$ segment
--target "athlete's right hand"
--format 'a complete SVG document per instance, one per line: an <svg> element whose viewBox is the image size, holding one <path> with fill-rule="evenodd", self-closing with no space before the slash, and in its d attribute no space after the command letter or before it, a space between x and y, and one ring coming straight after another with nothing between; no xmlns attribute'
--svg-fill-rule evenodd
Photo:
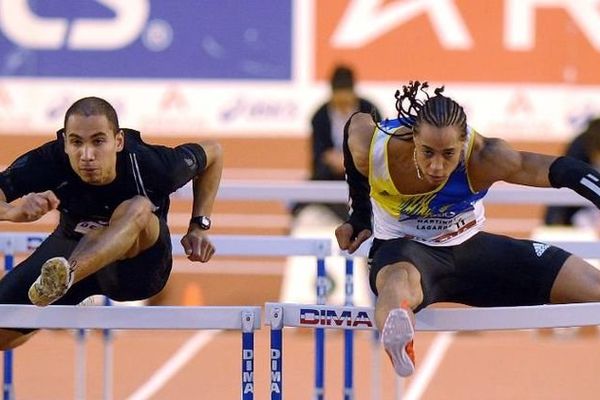
<svg viewBox="0 0 600 400"><path fill-rule="evenodd" d="M350 223L346 222L341 225L335 230L335 235L340 249L345 250L351 254L355 252L360 246L360 245L370 237L372 233L370 229L364 229L354 236L354 229Z"/></svg>
<svg viewBox="0 0 600 400"><path fill-rule="evenodd" d="M39 219L48 212L57 208L60 202L56 195L51 190L39 193L30 193L9 204L9 208L5 212L5 219L14 222L31 222Z"/></svg>

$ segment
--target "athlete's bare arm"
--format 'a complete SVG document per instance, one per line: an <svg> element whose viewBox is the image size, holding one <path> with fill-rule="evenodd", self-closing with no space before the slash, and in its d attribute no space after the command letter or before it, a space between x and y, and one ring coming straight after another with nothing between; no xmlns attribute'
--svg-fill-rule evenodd
<svg viewBox="0 0 600 400"><path fill-rule="evenodd" d="M360 113L353 116L349 126L348 137L348 145L357 170L363 175L368 177L369 171L369 153L370 145L375 128L375 124L372 119L371 115L366 113Z"/></svg>
<svg viewBox="0 0 600 400"><path fill-rule="evenodd" d="M555 156L514 150L505 140L494 138L487 138L477 135L469 167L469 174L473 185L476 190L481 190L489 187L494 183L499 181L537 187L551 187L548 177L550 165L556 160Z"/></svg>
<svg viewBox="0 0 600 400"><path fill-rule="evenodd" d="M194 188L193 195L194 193L192 215L195 216L202 215L209 216L211 215L221 178L223 166L223 152L219 143L215 141L207 141L200 143L206 154L207 159L206 168L197 175L193 181Z"/></svg>
<svg viewBox="0 0 600 400"><path fill-rule="evenodd" d="M39 193L30 193L10 203L6 203L6 196L0 188L0 220L15 222L31 222L37 220L50 211L58 207L59 201L55 194L51 191L47 191Z"/></svg>
<svg viewBox="0 0 600 400"><path fill-rule="evenodd" d="M219 143L215 141L208 141L200 143L206 154L207 159L206 168L193 179L193 199L192 216L210 216L212 212L214 202L217 193L221 178L223 166L223 154L222 149ZM192 261L208 262L216 250L207 237L207 232L194 224L190 224L188 231L182 238L181 243L188 258Z"/></svg>

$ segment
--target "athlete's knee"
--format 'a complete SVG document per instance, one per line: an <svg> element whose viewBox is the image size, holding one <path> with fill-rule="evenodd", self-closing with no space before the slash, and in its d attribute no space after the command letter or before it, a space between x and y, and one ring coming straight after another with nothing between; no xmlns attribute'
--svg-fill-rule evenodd
<svg viewBox="0 0 600 400"><path fill-rule="evenodd" d="M402 296L409 304L413 309L421 303L423 299L423 294L420 280L421 276L417 269L412 264L405 262L398 262L385 267L377 274L376 283L380 295L388 291L396 292L400 291Z"/></svg>
<svg viewBox="0 0 600 400"><path fill-rule="evenodd" d="M596 302L600 301L600 272L594 266L594 270L589 274L589 284L591 288L589 296L584 301L592 301Z"/></svg>
<svg viewBox="0 0 600 400"><path fill-rule="evenodd" d="M138 226L140 230L146 227L152 218L154 206L148 198L138 195L122 203L118 208L113 215L113 219L122 217L127 218L127 221Z"/></svg>
<svg viewBox="0 0 600 400"><path fill-rule="evenodd" d="M565 262L558 273L552 286L550 294L550 302L555 303L580 302L600 301L600 271L596 268L578 257L570 256Z"/></svg>

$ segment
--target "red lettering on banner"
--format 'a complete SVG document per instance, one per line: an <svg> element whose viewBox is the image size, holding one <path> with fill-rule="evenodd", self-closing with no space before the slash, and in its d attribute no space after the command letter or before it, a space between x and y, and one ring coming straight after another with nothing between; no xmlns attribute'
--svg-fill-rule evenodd
<svg viewBox="0 0 600 400"><path fill-rule="evenodd" d="M185 97L178 88L172 87L167 90L162 97L160 101L160 105L162 110L173 108L179 109L188 108L188 103Z"/></svg>
<svg viewBox="0 0 600 400"><path fill-rule="evenodd" d="M12 105L12 100L9 94L8 93L5 89L5 88L0 86L0 107L7 107L11 105Z"/></svg>
<svg viewBox="0 0 600 400"><path fill-rule="evenodd" d="M334 64L344 62L352 65L358 70L360 80L381 81L404 81L410 79L423 79L442 82L454 81L467 82L518 82L600 84L597 68L600 63L600 0L575 1L571 0L379 0L317 0L316 5L316 28L315 43L317 79L327 79Z"/></svg>

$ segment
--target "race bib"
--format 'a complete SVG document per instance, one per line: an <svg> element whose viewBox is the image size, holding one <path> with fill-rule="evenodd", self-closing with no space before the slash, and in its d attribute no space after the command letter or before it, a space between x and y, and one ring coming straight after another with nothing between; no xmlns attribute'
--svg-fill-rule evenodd
<svg viewBox="0 0 600 400"><path fill-rule="evenodd" d="M75 232L83 234L87 234L88 232L102 228L108 226L108 222L96 221L80 221L76 226L74 230Z"/></svg>

